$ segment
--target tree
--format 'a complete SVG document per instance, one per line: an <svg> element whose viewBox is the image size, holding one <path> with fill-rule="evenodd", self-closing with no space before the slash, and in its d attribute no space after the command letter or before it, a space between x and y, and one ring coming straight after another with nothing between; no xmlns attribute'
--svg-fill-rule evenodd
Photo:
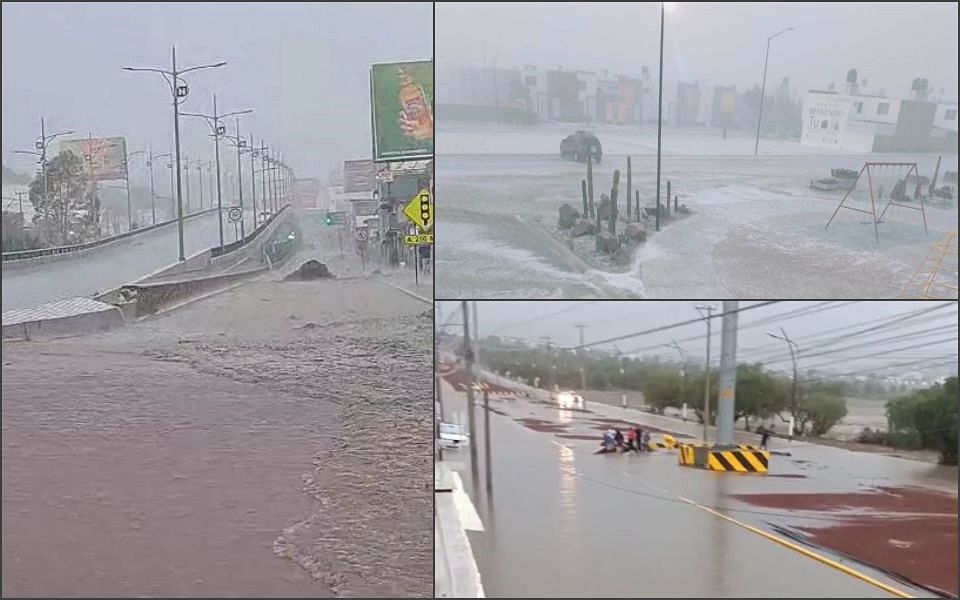
<svg viewBox="0 0 960 600"><path fill-rule="evenodd" d="M87 190L87 182L82 159L71 152L65 152L58 155L47 163L46 174L46 195L44 194L45 183L42 171L38 172L36 176L29 186L29 198L34 208L34 222L46 242L57 245L85 241L91 221L96 218L91 195Z"/></svg>
<svg viewBox="0 0 960 600"><path fill-rule="evenodd" d="M806 431L806 426L810 424L812 434L818 436L824 434L846 415L846 386L841 382L822 381L809 383L804 386L804 394L799 403L796 418L796 430L802 434Z"/></svg>
<svg viewBox="0 0 960 600"><path fill-rule="evenodd" d="M945 464L956 465L958 461L957 445L958 441L958 420L960 420L960 400L957 377L950 377L942 384L937 384L930 388L918 390L909 395L887 402L887 415L888 423L894 442L898 444L916 441L920 447L934 449L940 454L940 463Z"/></svg>
<svg viewBox="0 0 960 600"><path fill-rule="evenodd" d="M21 215L17 212L4 211L2 214L2 248L3 252L8 252L28 250L37 248L41 245L37 239L29 232L23 230Z"/></svg>
<svg viewBox="0 0 960 600"><path fill-rule="evenodd" d="M736 381L736 396L734 422L742 418L744 419L748 432L751 418L766 418L783 410L788 405L787 385L786 381L763 369L760 364L743 364L737 366Z"/></svg>

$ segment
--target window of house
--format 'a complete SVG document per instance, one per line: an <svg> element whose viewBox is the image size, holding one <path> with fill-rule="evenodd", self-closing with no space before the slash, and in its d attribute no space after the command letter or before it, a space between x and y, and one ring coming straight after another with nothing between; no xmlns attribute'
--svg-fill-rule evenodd
<svg viewBox="0 0 960 600"><path fill-rule="evenodd" d="M862 114L863 107L863 103L862 102L858 102L857 105L857 112L858 114Z"/></svg>
<svg viewBox="0 0 960 600"><path fill-rule="evenodd" d="M536 85L536 77L534 76L526 76L525 81L526 85L530 87L535 87Z"/></svg>
<svg viewBox="0 0 960 600"><path fill-rule="evenodd" d="M888 114L890 104L888 103L879 103L877 107L877 114L880 115L884 115Z"/></svg>
<svg viewBox="0 0 960 600"><path fill-rule="evenodd" d="M956 120L957 114L957 110L953 109L947 109L945 112L945 120Z"/></svg>

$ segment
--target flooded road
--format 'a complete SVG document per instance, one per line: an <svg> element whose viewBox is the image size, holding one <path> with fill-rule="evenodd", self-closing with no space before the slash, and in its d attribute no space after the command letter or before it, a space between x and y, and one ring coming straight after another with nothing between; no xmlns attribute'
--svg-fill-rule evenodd
<svg viewBox="0 0 960 600"><path fill-rule="evenodd" d="M586 166L559 157L559 141L572 132L561 126L520 127L503 125L495 132L477 125L455 124L438 129L438 147L442 149L437 185L446 202L440 222L447 234L437 239L437 283L441 298L609 298L614 297L685 298L848 298L897 297L940 234L956 227L957 208L926 204L927 236L917 211L904 209L886 218L877 244L873 231L850 212L823 229L843 194L810 190L809 181L829 175L831 168L860 169L870 155L831 154L795 143L769 141L769 155L753 157L753 137L740 136L724 140L710 131L664 130L663 187L671 180L673 193L694 212L688 218L668 220L658 234L649 223L647 239L631 257L622 254L616 261L597 255L590 235L569 242L558 229L558 209L564 202L581 211L581 179L586 178ZM656 193L656 130L639 132L632 128L607 127L596 130L605 149L602 163L593 167L595 199L611 190L614 169L620 169L621 199L624 195L627 154L632 156L633 190L639 190L642 207L654 205ZM917 161L921 175L932 176L937 155L888 156L889 160ZM943 163L956 167L956 155L946 155Z"/></svg>
<svg viewBox="0 0 960 600"><path fill-rule="evenodd" d="M429 597L433 592L430 381L420 375L432 364L431 307L372 278L280 283L280 272L149 321L105 334L39 343L3 344L3 596L114 596L273 597L390 596Z"/></svg>
<svg viewBox="0 0 960 600"><path fill-rule="evenodd" d="M487 497L483 442L483 410L477 410L477 479L473 479L468 450L449 451L444 458L458 471L483 523L483 531L468 531L487 596L517 596L770 597L883 597L891 594L715 515L711 509L770 534L776 525L815 526L831 522L831 517L804 511L757 507L734 497L739 494L780 492L785 493L862 490L893 481L919 483L932 479L935 486L948 490L949 480L928 477L932 466L909 461L900 469L891 469L893 458L871 455L840 461L841 450L810 446L782 449L777 439L772 448L793 456L771 456L771 471L765 476L723 474L678 467L676 452L657 452L641 455L594 455L602 431L622 419L697 439L680 421L653 423L610 407L588 404L586 411L562 410L534 398L491 398L492 497ZM817 549L818 553L854 568L881 583L920 597L934 595L850 560ZM444 407L447 420L466 423L465 395L444 383Z"/></svg>

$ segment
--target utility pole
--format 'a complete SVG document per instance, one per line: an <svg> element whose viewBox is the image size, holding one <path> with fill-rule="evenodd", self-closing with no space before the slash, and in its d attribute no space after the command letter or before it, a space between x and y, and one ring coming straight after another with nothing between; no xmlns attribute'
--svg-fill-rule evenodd
<svg viewBox="0 0 960 600"><path fill-rule="evenodd" d="M485 390L483 394L485 416L484 423L485 467L485 477L486 489L488 496L492 493L492 467L491 454L490 431L490 420L489 397L489 393Z"/></svg>
<svg viewBox="0 0 960 600"><path fill-rule="evenodd" d="M202 176L203 162L199 157L197 161L198 181L199 195L200 193L198 209L203 210L204 206L203 199L203 180Z"/></svg>
<svg viewBox="0 0 960 600"><path fill-rule="evenodd" d="M255 176L256 172L255 167L255 159L258 153L255 147L253 136L251 132L249 143L250 162L251 184L252 208L254 220L253 225L255 231L258 225L257 214L256 191L256 181Z"/></svg>
<svg viewBox="0 0 960 600"><path fill-rule="evenodd" d="M547 378L547 388L552 398L554 390L554 367L551 346L551 336L541 336L541 339L545 341L547 354L547 367L548 371Z"/></svg>
<svg viewBox="0 0 960 600"><path fill-rule="evenodd" d="M703 313L699 311L706 311L708 316L704 318L707 325L705 385L704 397L703 440L706 443L708 439L708 430L710 418L710 357L711 335L712 312L717 308L712 305L705 306L696 306L696 310L700 313L703 319Z"/></svg>
<svg viewBox="0 0 960 600"><path fill-rule="evenodd" d="M188 215L190 212L190 187L189 158L186 156L184 156L183 161L183 171L185 174L185 188L186 194L185 207L185 211Z"/></svg>
<svg viewBox="0 0 960 600"><path fill-rule="evenodd" d="M581 323L575 323L574 326L580 330L579 341L580 339L580 346L579 350L580 356L580 369L581 391L586 391L585 358L585 351L584 330L588 325Z"/></svg>
<svg viewBox="0 0 960 600"><path fill-rule="evenodd" d="M680 401L684 403L685 397L685 384L687 361L687 354L674 338L669 346L675 348L680 353L682 360L679 383L680 395Z"/></svg>
<svg viewBox="0 0 960 600"><path fill-rule="evenodd" d="M473 481L476 482L478 478L474 411L475 407L473 367L473 354L471 349L469 323L469 313L468 300L461 301L463 323L464 355L465 375L467 391L468 429L471 466Z"/></svg>
<svg viewBox="0 0 960 600"><path fill-rule="evenodd" d="M728 301L724 300L723 307L721 349L717 427L717 446L731 446L733 442L733 431L735 408L736 363L736 350L738 318L738 301Z"/></svg>
<svg viewBox="0 0 960 600"><path fill-rule="evenodd" d="M151 200L151 208L152 224L156 226L156 199L154 182L153 165L154 157L152 153L152 147L148 151L148 164Z"/></svg>
<svg viewBox="0 0 960 600"><path fill-rule="evenodd" d="M798 378L797 357L798 347L796 343L790 339L785 330L781 327L782 336L768 333L769 337L780 339L787 342L790 351L793 367L792 397L791 404L791 416L789 426L789 439L792 441L794 434L795 425L798 408Z"/></svg>
<svg viewBox="0 0 960 600"><path fill-rule="evenodd" d="M478 365L480 362L480 342L478 320L478 314L477 310L478 304L475 299L472 304L473 308L473 332L475 344L474 351L474 360Z"/></svg>

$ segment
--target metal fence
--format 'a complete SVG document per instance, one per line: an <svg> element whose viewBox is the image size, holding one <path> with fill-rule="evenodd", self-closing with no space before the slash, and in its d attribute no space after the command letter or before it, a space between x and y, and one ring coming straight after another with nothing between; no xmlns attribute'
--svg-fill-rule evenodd
<svg viewBox="0 0 960 600"><path fill-rule="evenodd" d="M16 261L40 257L72 253L94 248L145 232L151 231L169 224L177 223L177 218L149 226L93 241L80 244L22 251L8 252L2 253L2 262ZM184 220L204 215L217 210L215 207L184 216Z"/></svg>

